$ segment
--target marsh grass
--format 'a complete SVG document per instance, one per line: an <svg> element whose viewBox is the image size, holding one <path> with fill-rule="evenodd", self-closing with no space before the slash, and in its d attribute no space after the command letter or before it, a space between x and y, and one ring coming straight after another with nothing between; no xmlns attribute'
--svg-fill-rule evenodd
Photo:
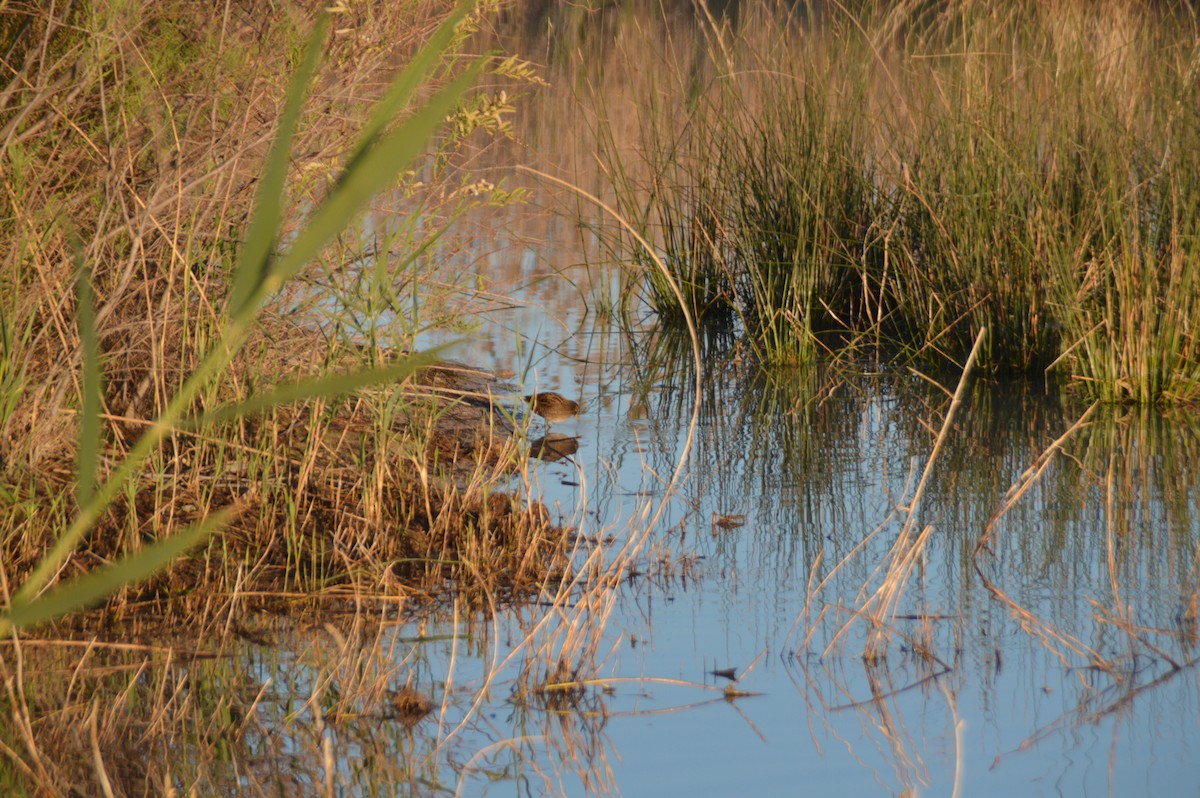
<svg viewBox="0 0 1200 798"><path fill-rule="evenodd" d="M603 146L604 169L616 194L668 256L666 261L684 284L699 288L688 300L693 309L712 312L722 304L740 314L750 343L767 363L811 358L820 352L872 351L901 362L962 364L982 326L992 331L978 365L988 373L1024 375L1051 369L1077 381L1086 394L1112 401L1171 402L1197 398L1197 263L1198 111L1196 21L1184 5L1050 3L1032 0L1003 7L964 0L945 4L899 3L877 8L841 5L794 15L766 4L712 24L686 64L660 70L641 91L655 100L637 106L642 140L635 151ZM664 320L673 316L672 299L647 278L646 297Z"/></svg>
<svg viewBox="0 0 1200 798"><path fill-rule="evenodd" d="M620 29L654 37L649 46L670 54L659 66L658 85L666 91L648 91L634 83L629 94L611 92L605 77L578 90L576 100L590 111L586 121L599 150L601 176L610 191L614 209L637 235L625 231L603 236L616 262L622 264L619 309L623 314L638 310L632 301L640 286L654 309L673 323L684 327L683 307L694 319L713 314L729 315L732 286L728 263L729 254L720 209L726 205L720 194L728 190L721 177L721 163L713 157L716 143L705 123L705 74L699 67L692 41L702 35L691 18L678 18L681 35L677 39L670 28L646 32L634 18ZM598 63L606 63L613 54L605 41L587 41L586 52ZM584 20L589 14L581 8L566 13ZM625 46L636 48L649 44L636 37ZM638 109L632 120L628 113L631 104ZM666 272L655 265L656 258L667 266ZM637 236L651 244L652 250L641 245Z"/></svg>

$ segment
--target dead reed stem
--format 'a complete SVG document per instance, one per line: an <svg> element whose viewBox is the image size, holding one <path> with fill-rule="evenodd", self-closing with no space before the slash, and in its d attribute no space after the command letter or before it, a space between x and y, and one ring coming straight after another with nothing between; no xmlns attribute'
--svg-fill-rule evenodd
<svg viewBox="0 0 1200 798"><path fill-rule="evenodd" d="M1099 403L1094 402L1067 431L1042 452L1009 489L1001 506L991 515L975 546L972 556L972 564L984 587L994 599L1004 605L1025 630L1038 639L1066 665L1071 665L1058 646L1063 647L1116 676L1112 664L1091 647L1074 637L1052 626L1022 606L987 575L980 561L984 552L990 549L990 542L998 523L1043 475L1055 456L1072 436L1085 427Z"/></svg>
<svg viewBox="0 0 1200 798"><path fill-rule="evenodd" d="M860 617L867 618L871 629L863 656L870 662L885 657L894 613L908 580L933 532L933 527L928 525L916 532L922 500L938 456L951 431L956 414L965 398L972 370L987 334L987 328L980 328L968 357L920 479L907 506L900 508L906 511L906 520L886 559L887 569L883 581L870 597L863 600L860 592L859 603L860 610L836 632L826 649L830 650ZM883 526L877 527L874 536Z"/></svg>

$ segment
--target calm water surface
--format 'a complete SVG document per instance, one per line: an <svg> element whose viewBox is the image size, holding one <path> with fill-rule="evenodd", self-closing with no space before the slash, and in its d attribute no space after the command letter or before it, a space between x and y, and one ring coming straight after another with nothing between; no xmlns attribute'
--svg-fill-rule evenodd
<svg viewBox="0 0 1200 798"><path fill-rule="evenodd" d="M582 552L640 541L633 567L610 603L551 612L539 604L425 620L388 631L396 659L440 708L410 731L334 735L339 773L348 792L373 793L356 775L364 757L438 758L419 767L418 792L458 791L468 795L824 795L1200 795L1200 690L1197 681L1197 592L1200 581L1200 426L1195 415L1102 409L1071 436L1026 493L990 527L988 549L976 557L975 546L1021 476L1087 409L1052 389L976 383L935 464L913 528L930 531L893 611L885 657L863 658L869 625L854 613L879 585L948 402L943 392L909 373L831 372L817 366L760 375L738 351L731 330L705 329L699 410L694 430L695 372L685 341L656 331L651 317L617 325L594 310L616 295L617 280L587 226L541 209L563 207L563 197L538 188L533 207L499 210L477 224L482 234L459 248L455 265L497 295L494 311L449 356L514 375L523 392L541 387L583 397L588 412L555 430L580 437L572 460L535 465L536 490L564 523L577 527ZM577 159L582 126L571 88L578 80L547 45L553 89L536 98L519 137L529 148L515 160L563 165ZM521 668L544 669L547 659L514 647L532 630L554 652L573 626L590 633L581 677L598 680L579 692L527 696ZM307 655L298 653L285 671L302 694ZM617 81L609 108L620 110L627 84ZM685 478L672 493L665 488L681 461ZM744 524L725 529L714 520L744 516ZM736 683L712 673L733 668ZM747 694L726 699L727 685Z"/></svg>
<svg viewBox="0 0 1200 798"><path fill-rule="evenodd" d="M563 777L569 795L606 785L626 795L828 793L1004 795L1197 794L1200 733L1194 611L1200 486L1194 476L1200 437L1194 419L1103 413L1069 440L1064 451L992 531L992 552L977 559L983 575L1035 619L1024 623L984 585L971 557L976 543L1011 484L1083 411L1062 398L978 384L934 470L919 520L933 529L898 607L886 659L865 661L863 623L833 643L899 533L913 474L924 466L931 448L944 396L921 381L901 376L835 376L812 370L759 377L712 351L706 357L701 414L684 486L652 533L648 549L676 564L627 582L605 628L595 675L617 680L591 689L566 708L513 697L499 683L485 729L471 728L462 744L481 749L494 740L519 740L500 783L493 769L481 770L464 785L469 794L547 791ZM635 366L611 364L617 378L596 374L577 385L592 410L573 427L582 440L574 463L540 465L543 498L564 514L620 537L642 497L662 498L662 481L683 449L692 398L686 358L677 358L657 380ZM476 666L532 621L526 609L505 617ZM737 668L737 689L756 694L731 701L702 687L728 684L711 671ZM713 516L745 515L745 525L727 530L713 524ZM824 588L809 600L810 575L819 582L848 557ZM451 649L443 642L427 654L445 667ZM470 663L458 662L460 688L469 683ZM628 346L654 348L653 334L645 334ZM555 773L550 783L536 783L535 773ZM934 656L913 654L914 642Z"/></svg>

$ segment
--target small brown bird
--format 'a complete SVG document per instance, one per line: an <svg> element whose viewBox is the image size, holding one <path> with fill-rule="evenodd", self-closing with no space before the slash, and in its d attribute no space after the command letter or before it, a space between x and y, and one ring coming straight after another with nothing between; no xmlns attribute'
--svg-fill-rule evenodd
<svg viewBox="0 0 1200 798"><path fill-rule="evenodd" d="M524 398L534 412L544 418L550 423L562 422L573 416L577 416L580 411L580 406L578 402L567 399L558 393L550 392L542 392L529 395Z"/></svg>

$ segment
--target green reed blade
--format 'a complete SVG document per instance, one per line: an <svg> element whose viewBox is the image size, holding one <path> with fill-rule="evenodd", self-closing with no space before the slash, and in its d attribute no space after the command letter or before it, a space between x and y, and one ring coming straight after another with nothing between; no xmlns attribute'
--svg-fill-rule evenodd
<svg viewBox="0 0 1200 798"><path fill-rule="evenodd" d="M81 411L79 421L79 440L76 461L77 488L76 495L78 506L82 507L90 501L94 493L98 477L98 465L102 431L101 417L103 394L98 333L96 329L94 301L90 271L85 264L81 244L74 232L69 230L68 237L76 272L77 319L82 348Z"/></svg>
<svg viewBox="0 0 1200 798"><path fill-rule="evenodd" d="M52 620L63 615L89 606L127 585L139 582L157 573L172 561L202 542L213 532L228 522L235 513L235 508L227 507L210 515L182 532L148 546L140 551L123 557L115 563L58 586L31 602L15 602L7 614L0 616L0 634L5 634L12 628L22 629Z"/></svg>
<svg viewBox="0 0 1200 798"><path fill-rule="evenodd" d="M483 62L477 62L438 93L399 128L386 137L350 171L309 222L287 254L271 265L270 257L282 219L282 196L291 141L305 90L315 69L326 24L321 20L308 44L303 62L289 89L287 106L264 173L250 229L235 266L228 316L222 335L105 483L97 486L90 499L13 596L13 604L31 603L93 526L105 508L136 474L149 456L184 417L201 389L228 367L255 323L255 312L261 303L280 289L287 278L320 253L321 248L339 233L374 195L388 186L405 165L418 154L479 72Z"/></svg>
<svg viewBox="0 0 1200 798"><path fill-rule="evenodd" d="M368 386L400 381L419 369L438 361L436 353L453 344L447 345L406 357L401 362L344 374L329 375L279 386L269 392L238 403L222 406L186 422L185 426L193 429L209 423L219 423L255 414L276 406L318 397L330 397L349 394Z"/></svg>
<svg viewBox="0 0 1200 798"><path fill-rule="evenodd" d="M396 175L425 148L429 139L457 104L463 92L473 84L482 66L482 62L477 62L436 94L418 111L394 131L382 139L350 170L345 173L333 193L321 206L299 234L287 253L282 255L272 269L260 291L270 295L279 289L286 280L318 254L374 196L392 184Z"/></svg>
<svg viewBox="0 0 1200 798"><path fill-rule="evenodd" d="M264 296L260 289L270 272L272 255L282 223L284 202L284 192L290 160L293 139L309 84L316 70L328 26L328 18L322 15L308 41L301 64L289 87L284 111L262 175L249 229L239 252L232 276L232 284L227 312L232 319L254 312Z"/></svg>
<svg viewBox="0 0 1200 798"><path fill-rule="evenodd" d="M352 173L369 154L383 131L409 103L415 90L427 81L438 58L442 56L455 38L458 24L476 4L476 0L462 0L454 11L393 81L386 94L376 105L353 150L346 167L346 174Z"/></svg>

